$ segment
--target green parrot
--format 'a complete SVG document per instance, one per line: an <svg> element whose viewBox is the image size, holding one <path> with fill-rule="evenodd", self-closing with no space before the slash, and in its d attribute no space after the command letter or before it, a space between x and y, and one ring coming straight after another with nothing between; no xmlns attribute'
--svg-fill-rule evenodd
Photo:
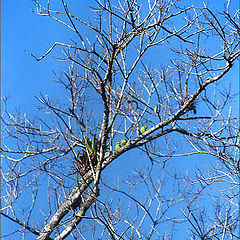
<svg viewBox="0 0 240 240"><path fill-rule="evenodd" d="M157 104L154 109L154 112L157 113L159 112L159 104Z"/></svg>
<svg viewBox="0 0 240 240"><path fill-rule="evenodd" d="M118 151L121 147L120 142L118 140L116 143L115 150Z"/></svg>
<svg viewBox="0 0 240 240"><path fill-rule="evenodd" d="M146 126L148 125L143 125L140 130L142 134L146 131L148 127Z"/></svg>
<svg viewBox="0 0 240 240"><path fill-rule="evenodd" d="M126 145L127 141L125 138L121 140L121 145L122 147Z"/></svg>

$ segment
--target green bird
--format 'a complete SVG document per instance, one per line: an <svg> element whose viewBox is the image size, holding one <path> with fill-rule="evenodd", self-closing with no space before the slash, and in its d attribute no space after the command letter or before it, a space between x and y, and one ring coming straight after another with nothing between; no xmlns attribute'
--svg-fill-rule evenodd
<svg viewBox="0 0 240 240"><path fill-rule="evenodd" d="M115 150L118 151L121 147L120 142L118 140L116 143Z"/></svg>
<svg viewBox="0 0 240 240"><path fill-rule="evenodd" d="M127 141L125 138L121 140L121 145L122 147L126 145Z"/></svg>
<svg viewBox="0 0 240 240"><path fill-rule="evenodd" d="M148 125L143 125L140 130L142 134L146 131L148 127L146 126Z"/></svg>
<svg viewBox="0 0 240 240"><path fill-rule="evenodd" d="M159 112L159 104L157 104L154 109L154 112L157 113Z"/></svg>

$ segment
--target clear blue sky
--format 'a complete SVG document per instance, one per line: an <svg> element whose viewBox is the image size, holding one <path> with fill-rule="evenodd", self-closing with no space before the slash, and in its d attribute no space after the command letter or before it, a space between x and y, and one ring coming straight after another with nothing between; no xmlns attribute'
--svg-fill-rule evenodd
<svg viewBox="0 0 240 240"><path fill-rule="evenodd" d="M23 112L31 113L39 104L33 96L39 96L40 91L42 94L54 95L58 98L62 97L61 93L61 88L56 89L55 77L52 70L58 73L67 69L68 64L64 62L60 62L50 56L39 62L30 56L26 54L25 50L39 57L56 41L70 42L72 35L66 28L46 17L41 17L34 14L30 11L34 8L33 2L29 0L22 1L18 0L7 0L2 1L1 12L1 87L1 95L9 97L9 109L13 111L16 107L20 106ZM78 4L82 5L74 10L80 16L87 17L86 11L89 1L80 1L74 0L73 5ZM238 65L236 65L230 76L234 92L238 93ZM125 159L120 159L115 163L116 169L125 168L120 161ZM236 113L238 110L238 103L236 100L232 105ZM186 167L181 160L173 167ZM6 223L2 216L3 224L3 228L12 226ZM58 55L62 48L58 48L52 53ZM127 157L134 157L131 154ZM129 165L129 169L134 167Z"/></svg>
<svg viewBox="0 0 240 240"><path fill-rule="evenodd" d="M63 63L58 63L51 57L47 58L43 61L38 62L32 57L26 54L26 51L30 52L37 56L41 56L55 41L67 40L67 36L63 32L64 29L56 25L53 21L49 23L49 19L44 17L39 17L31 12L34 6L32 1L28 0L23 2L21 1L14 0L12 1L2 1L2 12L1 17L2 27L1 31L2 40L1 45L2 43L2 96L5 95L9 96L9 106L19 105L26 111L32 108L36 102L33 97L37 95L39 96L39 92L46 93L46 92L53 93L55 88L54 77L52 70L58 71L63 68Z"/></svg>

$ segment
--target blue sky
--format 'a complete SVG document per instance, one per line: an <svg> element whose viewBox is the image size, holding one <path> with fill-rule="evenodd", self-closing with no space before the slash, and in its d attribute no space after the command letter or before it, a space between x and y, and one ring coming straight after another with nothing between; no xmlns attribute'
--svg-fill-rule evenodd
<svg viewBox="0 0 240 240"><path fill-rule="evenodd" d="M41 17L31 13L34 7L33 2L29 0L25 1L12 0L10 1L2 1L1 12L1 62L1 95L9 98L8 106L10 110L14 110L15 108L20 106L23 112L31 113L39 104L33 96L39 96L40 92L51 96L55 96L61 99L63 92L60 87L56 89L55 77L52 70L58 73L67 69L68 63L59 61L49 56L43 60L38 62L32 57L27 54L26 51L30 52L38 57L45 53L55 41L70 42L74 36L63 26L46 17ZM239 66L235 64L234 69L228 77L231 78L233 89L238 94L238 78ZM81 1L81 6L72 10L84 18L89 17L86 11L89 1ZM112 168L119 169L124 165L120 162L126 160L123 155L122 159L118 159ZM180 159L177 163L174 163L174 167L181 167L186 168L183 163L184 159ZM236 100L232 106L235 112L237 113L239 105ZM11 226L2 217L3 223L3 228ZM57 48L52 54L58 55L61 51L61 48ZM134 164L128 164L129 170L134 168ZM130 153L127 158L135 158L134 154ZM73 0L73 6L80 1ZM187 163L188 168L191 164ZM123 171L126 170L124 166Z"/></svg>
<svg viewBox="0 0 240 240"><path fill-rule="evenodd" d="M63 26L46 17L41 17L32 13L32 9L34 8L33 2L29 0L25 1L12 0L13 1L3 1L1 9L2 10L1 17L2 26L1 27L1 48L2 70L1 74L2 84L2 96L5 95L9 97L9 106L14 106L18 105L25 109L32 109L37 102L32 96L39 96L39 92L51 94L52 93L59 95L61 94L55 91L54 90L56 86L54 82L56 80L52 70L59 74L67 65L67 63L57 61L53 58L49 56L42 61L37 62L34 58L28 55L26 51L32 53L38 57L45 53L55 41L69 42L71 41L72 33ZM87 18L86 14L89 1L81 1L81 8L72 8L75 12L85 18ZM236 68L233 79L234 89L238 89L235 85L237 82L237 70ZM57 55L62 49L60 47L51 53ZM77 2L73 1L73 6Z"/></svg>
<svg viewBox="0 0 240 240"><path fill-rule="evenodd" d="M32 57L25 52L27 51L39 56L45 52L51 45L55 41L59 39L63 39L65 35L61 31L61 27L56 27L55 23L49 24L49 19L43 17L41 18L31 12L33 5L33 1L25 1L24 5L21 1L4 1L2 4L2 32L2 96L5 95L9 96L9 106L19 105L25 110L33 108L35 103L34 96L39 95L39 92L54 92L54 76L52 72L53 69L57 71L62 68L63 63L57 63L53 58L47 58L43 61L38 62Z"/></svg>

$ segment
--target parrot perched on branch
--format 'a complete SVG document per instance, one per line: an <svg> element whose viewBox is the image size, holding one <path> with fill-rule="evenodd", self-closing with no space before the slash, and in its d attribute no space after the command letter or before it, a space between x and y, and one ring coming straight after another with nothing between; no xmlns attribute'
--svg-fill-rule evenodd
<svg viewBox="0 0 240 240"><path fill-rule="evenodd" d="M143 125L140 130L142 134L146 131L148 127L146 126L148 125Z"/></svg>
<svg viewBox="0 0 240 240"><path fill-rule="evenodd" d="M126 145L127 141L125 138L121 140L121 145L122 147Z"/></svg>
<svg viewBox="0 0 240 240"><path fill-rule="evenodd" d="M154 112L157 113L159 112L159 104L156 104L155 109L154 107Z"/></svg>
<svg viewBox="0 0 240 240"><path fill-rule="evenodd" d="M118 140L116 143L115 150L118 151L121 147L120 142Z"/></svg>

